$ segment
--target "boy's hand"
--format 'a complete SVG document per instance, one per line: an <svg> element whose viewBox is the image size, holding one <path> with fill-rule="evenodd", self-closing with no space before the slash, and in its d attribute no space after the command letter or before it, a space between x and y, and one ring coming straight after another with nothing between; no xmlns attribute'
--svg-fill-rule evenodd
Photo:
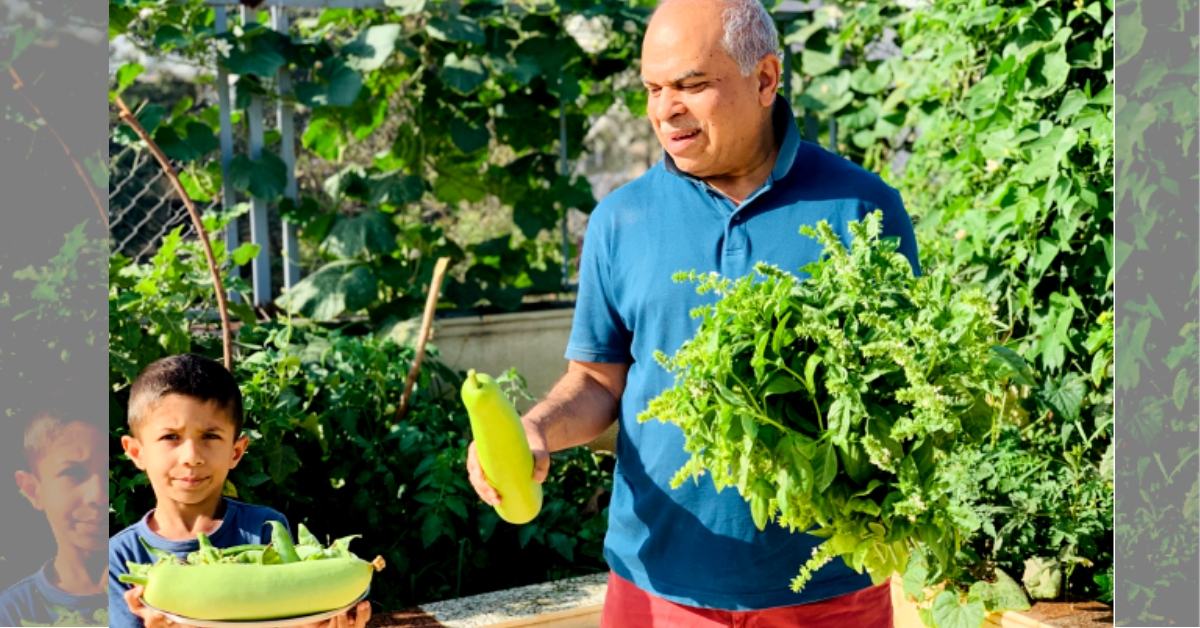
<svg viewBox="0 0 1200 628"><path fill-rule="evenodd" d="M171 621L164 615L147 607L140 600L145 588L141 585L137 585L125 592L124 598L132 613L140 618L143 622L145 628L173 628L181 625Z"/></svg>
<svg viewBox="0 0 1200 628"><path fill-rule="evenodd" d="M324 622L320 622L304 625L298 628L364 628L371 617L371 603L365 600L358 603L356 607L338 615Z"/></svg>

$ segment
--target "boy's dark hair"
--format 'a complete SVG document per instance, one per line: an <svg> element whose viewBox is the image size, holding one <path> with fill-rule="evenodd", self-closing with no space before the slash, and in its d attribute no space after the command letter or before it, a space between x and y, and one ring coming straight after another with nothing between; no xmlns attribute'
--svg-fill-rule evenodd
<svg viewBox="0 0 1200 628"><path fill-rule="evenodd" d="M243 402L240 390L231 373L219 362L194 354L178 354L159 359L145 368L133 383L129 400L128 425L135 438L150 409L163 397L170 394L182 395L200 402L216 402L219 407L228 412L233 422L236 437L240 436L243 425Z"/></svg>

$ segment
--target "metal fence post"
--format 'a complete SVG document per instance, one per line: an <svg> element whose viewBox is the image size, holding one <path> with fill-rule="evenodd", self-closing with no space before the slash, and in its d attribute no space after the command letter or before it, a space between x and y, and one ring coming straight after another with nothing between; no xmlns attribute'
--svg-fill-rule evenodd
<svg viewBox="0 0 1200 628"><path fill-rule="evenodd" d="M233 157L232 111L228 70L218 62L216 87L218 94L219 137L221 152L223 206L227 212L237 204L237 196L230 175L230 167ZM238 221L235 217L227 226L225 232L226 250L231 253L239 246ZM222 5L215 7L214 30L219 35L228 31L228 17L227 8ZM233 302L240 302L241 294L230 290L229 297ZM240 269L231 263L230 275L235 277L240 275Z"/></svg>
<svg viewBox="0 0 1200 628"><path fill-rule="evenodd" d="M267 222L267 203L262 199L251 196L251 213L250 218L251 242L260 246L258 254L251 262L252 270L253 301L255 305L261 305L271 301L270 254L270 243ZM261 96L253 94L247 111L250 157L256 162L261 160L264 142L263 105ZM243 29L257 23L257 10L242 5L241 10Z"/></svg>
<svg viewBox="0 0 1200 628"><path fill-rule="evenodd" d="M287 168L287 183L285 191L285 197L299 203L296 176L296 163L294 117L294 111L285 101L285 97L291 93L291 87L289 70L286 65L279 70L277 81L277 124L281 137L280 154ZM285 220L282 223L283 281L285 290L290 289L300 282L299 246L297 226ZM272 7L273 29L280 33L290 36L289 17L285 6Z"/></svg>

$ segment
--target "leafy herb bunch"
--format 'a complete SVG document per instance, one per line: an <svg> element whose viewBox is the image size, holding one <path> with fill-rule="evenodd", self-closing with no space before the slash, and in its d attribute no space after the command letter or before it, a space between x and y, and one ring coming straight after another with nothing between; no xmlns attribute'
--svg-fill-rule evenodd
<svg viewBox="0 0 1200 628"><path fill-rule="evenodd" d="M943 272L916 278L893 238L881 238L881 214L877 212L849 225L853 239L848 251L827 222L800 231L825 245L823 260L806 266L807 281L763 263L756 266L757 273L732 282L715 274L677 273L674 280L699 282L699 293L713 292L722 298L691 313L703 320L697 334L672 357L657 353L659 364L676 375L676 385L651 402L638 421L654 418L682 427L691 459L672 479L672 487L710 472L717 491L733 485L747 501L759 530L771 522L826 538L791 585L798 592L822 565L839 556L860 574L865 569L877 584L904 569L913 550L921 551L927 583L968 580L957 551L980 522L970 507L948 490L939 464L961 444L985 439L997 426L992 400L1002 398L1006 377L1029 369L1015 353L994 345L998 326L992 305L978 289L957 289Z"/></svg>

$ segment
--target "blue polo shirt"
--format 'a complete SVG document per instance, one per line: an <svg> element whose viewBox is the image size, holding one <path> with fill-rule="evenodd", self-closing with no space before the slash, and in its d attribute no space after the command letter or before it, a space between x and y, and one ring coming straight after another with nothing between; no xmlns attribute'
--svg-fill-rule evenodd
<svg viewBox="0 0 1200 628"><path fill-rule="evenodd" d="M681 429L668 423L636 421L649 401L673 385L673 377L653 360L656 349L671 355L698 330L700 320L689 317L691 309L714 302L715 295L697 295L694 284L673 282L670 275L679 271L717 272L731 280L750 274L756 262L766 262L799 275L799 269L819 259L823 247L798 231L826 219L848 247L851 240L848 224L877 209L883 212L883 236L900 236L900 251L920 273L912 224L898 193L876 175L801 138L789 106L779 97L772 114L781 152L767 182L738 206L699 180L677 169L668 154L648 172L605 197L590 216L582 253L576 310L566 356L568 360L631 364L619 411L620 428L604 555L611 570L643 590L684 605L731 610L757 610L819 601L870 587L869 575L856 573L838 559L822 567L799 595L789 590L791 581L822 539L772 525L758 532L745 501L732 487L717 494L709 477L671 489L670 479L688 460Z"/></svg>

